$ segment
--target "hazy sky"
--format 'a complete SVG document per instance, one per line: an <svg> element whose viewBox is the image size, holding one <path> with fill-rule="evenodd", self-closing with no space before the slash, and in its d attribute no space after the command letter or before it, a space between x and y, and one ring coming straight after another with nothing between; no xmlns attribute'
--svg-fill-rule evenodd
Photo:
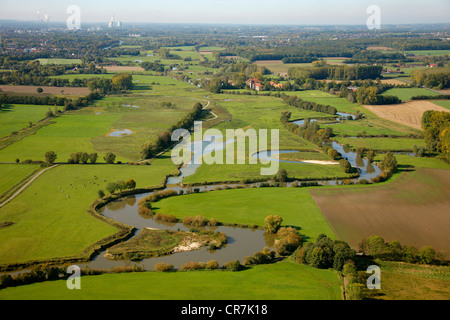
<svg viewBox="0 0 450 320"><path fill-rule="evenodd" d="M249 24L320 24L324 25L337 24L353 24L364 25L368 17L367 8L371 5L376 5L381 8L381 24L438 23L450 23L450 0L341 0L220 0L125 0L121 1L111 0L0 0L0 19L29 20L38 21L38 11L42 19L46 13L51 21L65 21L69 15L65 12L69 5L77 5L81 11L81 22L103 22L107 23L113 14L119 20L126 23L141 22L172 23L216 23Z"/></svg>

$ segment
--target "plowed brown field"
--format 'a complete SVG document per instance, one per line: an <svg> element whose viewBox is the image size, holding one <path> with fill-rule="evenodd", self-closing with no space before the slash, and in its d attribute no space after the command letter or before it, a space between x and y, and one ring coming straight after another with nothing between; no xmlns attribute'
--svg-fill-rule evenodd
<svg viewBox="0 0 450 320"><path fill-rule="evenodd" d="M449 258L450 254L450 170L430 169L419 169L413 172L406 172L393 183L377 187L366 187L310 190L314 200L319 207L338 239L346 241L356 250L361 240L372 235L380 235L387 241L397 240L406 245L412 245L419 249L427 244L438 250L444 251Z"/></svg>

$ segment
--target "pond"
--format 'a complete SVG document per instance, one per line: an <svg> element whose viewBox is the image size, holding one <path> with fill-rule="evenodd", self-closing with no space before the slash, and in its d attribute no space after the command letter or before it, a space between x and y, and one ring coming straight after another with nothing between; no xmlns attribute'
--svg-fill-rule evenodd
<svg viewBox="0 0 450 320"><path fill-rule="evenodd" d="M242 263L244 258L264 249L265 246L273 249L274 243L274 235L265 233L263 230L246 228L223 226L211 227L196 228L200 230L211 230L226 233L229 242L220 249L216 250L210 250L206 247L199 250L181 252L165 256L148 258L140 261L127 261L123 260L115 261L109 260L104 257L105 251L96 256L93 260L87 263L80 263L79 267L87 267L91 269L107 269L119 266L139 266L146 270L154 270L154 266L161 261L170 264L177 268L186 263L191 261L200 262L207 262L211 260L215 260L221 265L231 261L238 260ZM162 222L149 218L144 217L138 214L138 204L139 200L152 193L147 193L136 196L132 196L123 198L110 203L99 210L102 215L117 221L136 227L137 230L134 236L138 235L140 231L146 228L187 231L192 227L179 223L174 223ZM179 187L169 188L176 190L182 189Z"/></svg>
<svg viewBox="0 0 450 320"><path fill-rule="evenodd" d="M122 129L124 130L114 130L113 132L109 133L109 136L115 137L119 137L129 135L133 133L131 130L127 129Z"/></svg>

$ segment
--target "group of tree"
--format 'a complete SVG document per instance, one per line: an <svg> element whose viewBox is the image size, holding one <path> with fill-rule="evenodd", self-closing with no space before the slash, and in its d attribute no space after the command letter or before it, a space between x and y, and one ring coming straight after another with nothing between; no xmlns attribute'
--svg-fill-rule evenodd
<svg viewBox="0 0 450 320"><path fill-rule="evenodd" d="M364 254L372 257L376 259L391 261L400 261L410 263L446 265L448 264L444 252L438 252L430 246L424 246L419 249L413 246L402 245L399 241L395 240L387 242L380 236L374 235L362 240L359 245L359 250Z"/></svg>
<svg viewBox="0 0 450 320"><path fill-rule="evenodd" d="M318 146L322 146L323 141L327 140L333 136L333 128L329 126L322 129L319 124L315 121L309 121L309 118L304 119L304 123L300 126L294 123L289 121L291 116L291 112L286 111L281 114L280 120L285 128L289 131L297 135L314 143Z"/></svg>
<svg viewBox="0 0 450 320"><path fill-rule="evenodd" d="M69 160L68 158L68 163L71 164L87 164L89 161L91 164L95 164L98 158L98 154L96 153L89 153L91 154L84 152L74 152L76 153L71 153Z"/></svg>
<svg viewBox="0 0 450 320"><path fill-rule="evenodd" d="M193 108L193 110L180 120L167 131L161 133L151 142L144 144L141 148L141 155L143 159L149 159L155 156L173 144L171 139L173 130L174 131L177 129L184 129L189 130L193 127L195 120L200 119L203 109L202 103L196 103Z"/></svg>
<svg viewBox="0 0 450 320"><path fill-rule="evenodd" d="M153 71L161 73L164 73L164 65L157 62L142 62L141 65L146 71Z"/></svg>
<svg viewBox="0 0 450 320"><path fill-rule="evenodd" d="M302 100L302 99L296 96L289 96L284 93L281 93L280 97L284 103L297 108L307 110L325 113L329 114L334 115L337 113L337 109L334 107L330 105L324 105L314 102Z"/></svg>
<svg viewBox="0 0 450 320"><path fill-rule="evenodd" d="M87 82L86 86L93 92L97 91L103 94L114 92L120 92L132 89L132 75L128 73L120 73L114 75L112 79L102 78L94 78Z"/></svg>
<svg viewBox="0 0 450 320"><path fill-rule="evenodd" d="M72 110L87 106L91 102L101 98L103 96L98 92L90 92L87 96L83 97L78 97L74 98L70 97L52 96L38 96L16 95L12 95L0 94L0 104L28 104L41 105L60 106L64 106L64 110Z"/></svg>
<svg viewBox="0 0 450 320"><path fill-rule="evenodd" d="M291 79L303 79L312 78L318 80L330 79L331 80L353 80L376 79L380 77L383 67L381 66L376 66L356 65L352 66L338 65L327 65L320 67L292 67L288 69L288 74Z"/></svg>
<svg viewBox="0 0 450 320"><path fill-rule="evenodd" d="M441 157L446 160L450 162L450 112L429 110L425 111L422 117L422 128L424 132L424 141L425 141L427 150L440 153Z"/></svg>
<svg viewBox="0 0 450 320"><path fill-rule="evenodd" d="M414 85L419 86L425 86L430 88L441 89L450 88L450 67L444 68L437 68L421 70L413 70L410 77Z"/></svg>
<svg viewBox="0 0 450 320"><path fill-rule="evenodd" d="M112 194L116 192L116 191L120 191L121 192L125 190L131 190L136 188L136 184L135 180L131 179L130 179L126 181L122 180L120 180L113 182L109 182L106 187L107 191ZM102 191L100 189L99 194L100 195L101 195L100 191Z"/></svg>
<svg viewBox="0 0 450 320"><path fill-rule="evenodd" d="M310 266L321 269L325 269L332 268L338 271L342 271L343 267L347 262L355 260L356 255L356 251L349 246L346 242L339 240L333 240L321 233L317 238L315 242L309 242L298 248L294 254L295 259L298 263L310 265Z"/></svg>

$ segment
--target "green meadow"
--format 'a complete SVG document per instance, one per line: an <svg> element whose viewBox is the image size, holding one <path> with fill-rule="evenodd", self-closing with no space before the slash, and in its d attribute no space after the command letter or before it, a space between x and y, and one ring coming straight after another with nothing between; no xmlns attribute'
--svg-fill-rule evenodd
<svg viewBox="0 0 450 320"><path fill-rule="evenodd" d="M54 111L54 107L42 105L29 105L25 104L21 105L15 104L11 105L7 104L2 106L0 110L0 138L7 136L12 133L20 130L29 126L31 120L32 124L33 124L40 120L44 119L48 110Z"/></svg>
<svg viewBox="0 0 450 320"><path fill-rule="evenodd" d="M167 156L153 161L151 165L61 165L44 173L19 195L0 209L0 222L13 221L13 225L1 229L0 236L0 264L29 261L30 260L72 256L81 254L84 249L95 242L114 234L117 229L88 214L87 209L92 202L98 198L98 191L102 190L107 194L106 187L107 183L122 180L135 179L138 188L157 186L162 183L166 175L172 173L176 168ZM16 165L20 169L24 165Z"/></svg>
<svg viewBox="0 0 450 320"><path fill-rule="evenodd" d="M434 91L424 88L391 88L382 93L382 95L391 95L396 96L403 101L407 101L411 100L412 97L421 95L430 96L439 96L440 94Z"/></svg>
<svg viewBox="0 0 450 320"><path fill-rule="evenodd" d="M31 175L38 170L39 166L35 165L19 164L21 165L13 164L0 164L0 200L4 194L13 187L26 178Z"/></svg>
<svg viewBox="0 0 450 320"><path fill-rule="evenodd" d="M82 276L81 281L81 290L68 290L65 281L52 281L11 288L0 290L0 299L9 300L35 299L42 300L52 299L65 300L94 300L98 299L141 300L265 300L342 300L341 283L336 273L331 270L323 270L297 264L288 260L266 265L258 265L246 270L238 272L232 272L220 270L209 271L173 272L162 273L158 272L150 272L123 274L107 274L95 276Z"/></svg>
<svg viewBox="0 0 450 320"><path fill-rule="evenodd" d="M282 226L293 226L298 228L306 240L315 240L318 235L322 233L332 238L336 238L334 234L310 195L309 188L280 188L271 187L267 188L234 189L213 191L201 193L196 193L166 198L154 204L156 213L172 214L179 218L200 215L209 219L213 218L220 222L250 225L264 226L264 219L269 215L274 214L282 216L283 220Z"/></svg>

